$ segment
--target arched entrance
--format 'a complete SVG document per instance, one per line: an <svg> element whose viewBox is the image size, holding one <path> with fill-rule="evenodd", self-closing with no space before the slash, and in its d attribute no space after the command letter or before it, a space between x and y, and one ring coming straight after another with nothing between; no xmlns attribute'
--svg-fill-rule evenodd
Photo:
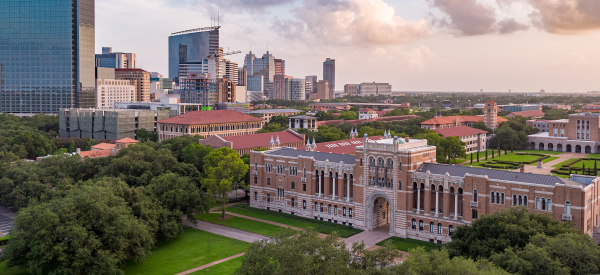
<svg viewBox="0 0 600 275"><path fill-rule="evenodd" d="M544 147L544 143L539 143L539 150L545 150Z"/></svg>
<svg viewBox="0 0 600 275"><path fill-rule="evenodd" d="M547 150L552 151L554 150L554 145L551 143L550 143L546 146L548 147Z"/></svg>
<svg viewBox="0 0 600 275"><path fill-rule="evenodd" d="M581 150L581 146L580 145L576 145L575 149L575 153L581 153L582 151Z"/></svg>
<svg viewBox="0 0 600 275"><path fill-rule="evenodd" d="M569 144L567 144L566 147L566 152L572 152L572 146Z"/></svg>
<svg viewBox="0 0 600 275"><path fill-rule="evenodd" d="M557 151L563 151L563 147L562 144L558 144L557 147Z"/></svg>
<svg viewBox="0 0 600 275"><path fill-rule="evenodd" d="M535 143L533 142L530 143L530 148L528 149L535 150Z"/></svg>
<svg viewBox="0 0 600 275"><path fill-rule="evenodd" d="M366 219L365 220L365 226L367 230L371 231L380 228L380 230L386 230L392 235L394 231L394 209L393 202L390 197L386 194L380 191L376 191L371 193L367 199L365 206L366 207L365 212Z"/></svg>
<svg viewBox="0 0 600 275"><path fill-rule="evenodd" d="M591 147L590 146L586 146L585 149L585 153L586 153L590 154L591 152Z"/></svg>

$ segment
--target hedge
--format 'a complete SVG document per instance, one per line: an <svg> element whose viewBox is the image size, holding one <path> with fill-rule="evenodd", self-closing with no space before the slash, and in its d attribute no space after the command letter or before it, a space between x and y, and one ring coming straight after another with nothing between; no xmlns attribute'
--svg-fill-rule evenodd
<svg viewBox="0 0 600 275"><path fill-rule="evenodd" d="M6 237L0 237L0 245L6 245L8 242L10 238L9 236L4 236Z"/></svg>

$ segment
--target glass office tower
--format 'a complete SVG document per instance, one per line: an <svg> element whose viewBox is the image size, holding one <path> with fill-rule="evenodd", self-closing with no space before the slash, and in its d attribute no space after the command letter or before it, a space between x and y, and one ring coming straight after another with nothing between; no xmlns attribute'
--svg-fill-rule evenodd
<svg viewBox="0 0 600 275"><path fill-rule="evenodd" d="M94 0L0 0L0 112L15 113L57 113L60 108L83 108L95 106L95 28Z"/></svg>
<svg viewBox="0 0 600 275"><path fill-rule="evenodd" d="M216 78L215 72L209 69L209 55L214 55L218 53L219 47L219 26L214 27L209 27L185 31L174 33L168 38L169 48L168 56L169 60L169 79L178 79L180 72L180 68L188 70L194 67L192 73L196 73L211 72L211 78Z"/></svg>

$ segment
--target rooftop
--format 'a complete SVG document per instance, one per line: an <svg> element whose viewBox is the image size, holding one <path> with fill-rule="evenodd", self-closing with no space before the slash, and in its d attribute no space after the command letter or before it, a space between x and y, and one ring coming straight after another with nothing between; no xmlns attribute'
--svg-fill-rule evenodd
<svg viewBox="0 0 600 275"><path fill-rule="evenodd" d="M537 184L548 185L553 186L557 184L580 185L581 184L571 180L555 176L535 174L523 173L497 170L460 166L432 163L423 163L416 171L424 173L428 171L433 174L443 175L447 173L451 176L463 177L467 174L486 176L492 180L498 180Z"/></svg>
<svg viewBox="0 0 600 275"><path fill-rule="evenodd" d="M482 130L465 126L460 126L456 127L445 128L437 129L433 130L438 134L442 134L444 138L448 137L457 136L457 137L470 136L480 134L485 134L489 132Z"/></svg>
<svg viewBox="0 0 600 275"><path fill-rule="evenodd" d="M276 141L278 136L282 145L292 143L303 143L304 139L297 134L291 130L285 130L287 131L277 132L256 134L236 136L220 137L222 139L229 142L232 142L233 148L231 149L244 149L249 148L268 147L271 140Z"/></svg>
<svg viewBox="0 0 600 275"><path fill-rule="evenodd" d="M267 109L263 110L256 110L249 113L252 114L257 114L274 113L282 113L295 112L299 113L302 112L302 111L294 109Z"/></svg>
<svg viewBox="0 0 600 275"><path fill-rule="evenodd" d="M350 139L337 141L318 143L317 144L316 152L332 153L337 154L354 154L357 146L363 146L363 138L356 138L354 139ZM368 137L368 142L379 140L384 137L381 136ZM301 151L305 150L305 145L296 148L296 150L301 150Z"/></svg>
<svg viewBox="0 0 600 275"><path fill-rule="evenodd" d="M299 119L316 119L315 117L304 115L301 115L297 116L290 117L288 118Z"/></svg>
<svg viewBox="0 0 600 275"><path fill-rule="evenodd" d="M176 124L190 125L213 124L225 123L248 122L263 122L263 119L231 110L214 110L210 111L196 111L190 112L180 115L159 121L159 123Z"/></svg>
<svg viewBox="0 0 600 275"><path fill-rule="evenodd" d="M462 122L483 122L484 120L484 116L448 116L444 117L436 117L420 123L423 125L432 125L449 124L454 123L456 119L458 119ZM497 117L497 122L500 123L508 121L508 120L502 117Z"/></svg>
<svg viewBox="0 0 600 275"><path fill-rule="evenodd" d="M529 117L543 116L545 115L542 111L538 109L538 110L525 111L517 112L513 112L508 115L518 116Z"/></svg>
<svg viewBox="0 0 600 275"><path fill-rule="evenodd" d="M117 144L102 143L100 143L93 146L91 146L91 149L99 150L103 150L110 149L117 146L115 145Z"/></svg>
<svg viewBox="0 0 600 275"><path fill-rule="evenodd" d="M318 161L323 161L327 160L330 162L339 163L340 161L346 164L355 164L356 160L355 161L355 156L342 154L334 154L330 153L316 152L296 150L292 148L282 148L269 151L264 154L266 155L273 156L292 157L296 157L302 156L307 157L311 157Z"/></svg>
<svg viewBox="0 0 600 275"><path fill-rule="evenodd" d="M87 157L91 158L106 157L110 156L110 150L94 150L90 151L83 151L78 154L83 158Z"/></svg>
<svg viewBox="0 0 600 275"><path fill-rule="evenodd" d="M116 141L115 143L137 143L140 141L127 137Z"/></svg>

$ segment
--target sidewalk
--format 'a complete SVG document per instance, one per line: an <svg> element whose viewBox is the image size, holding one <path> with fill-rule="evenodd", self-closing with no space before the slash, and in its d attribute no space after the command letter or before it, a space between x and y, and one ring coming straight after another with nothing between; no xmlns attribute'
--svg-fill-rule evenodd
<svg viewBox="0 0 600 275"><path fill-rule="evenodd" d="M240 257L246 254L243 252L238 254L212 262L199 267L195 268L182 272L181 272L174 275L184 275L192 273L197 271L202 270L217 264L236 258Z"/></svg>

